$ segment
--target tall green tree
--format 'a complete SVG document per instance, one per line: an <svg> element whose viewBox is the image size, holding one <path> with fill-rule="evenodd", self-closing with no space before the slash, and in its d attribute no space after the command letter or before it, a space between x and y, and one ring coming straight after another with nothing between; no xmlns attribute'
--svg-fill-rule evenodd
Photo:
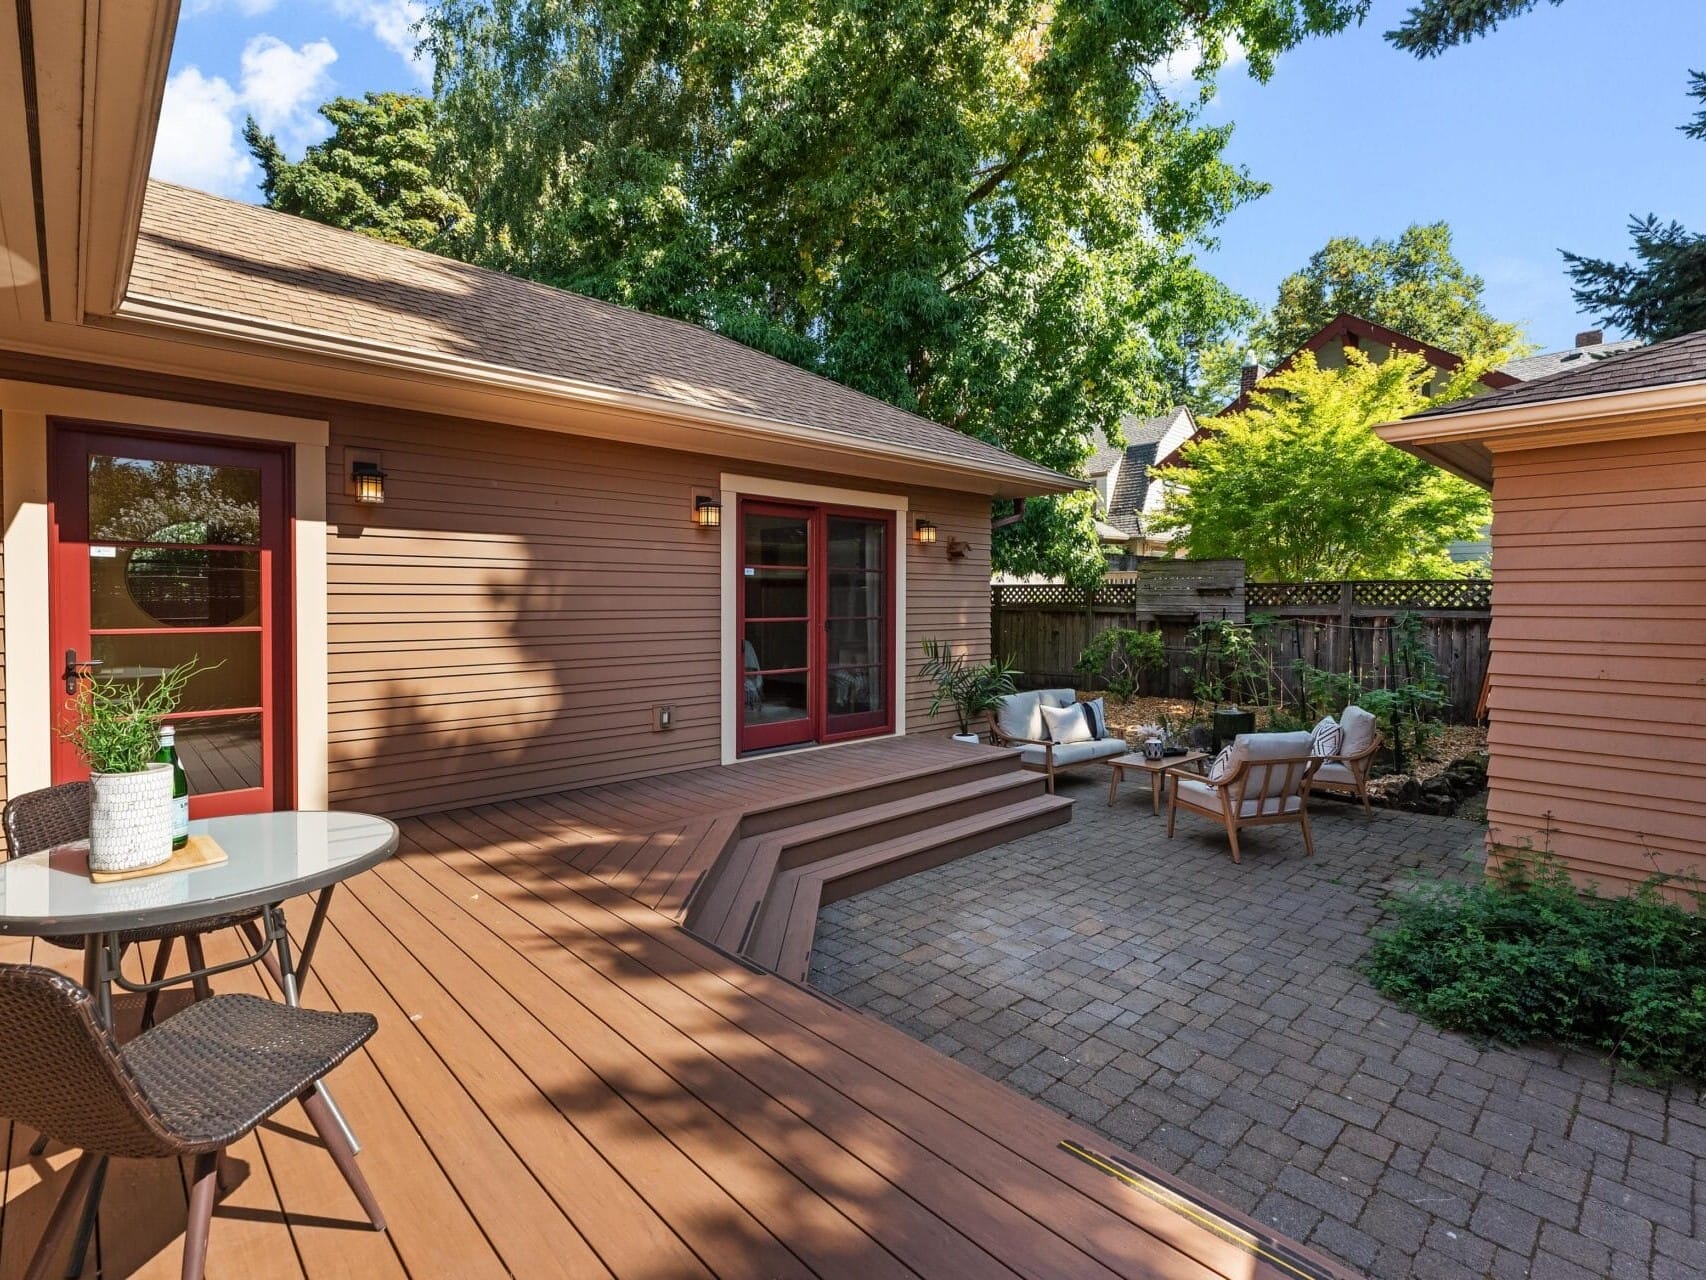
<svg viewBox="0 0 1706 1280"><path fill-rule="evenodd" d="M1486 492L1378 439L1372 427L1471 393L1487 363L1467 360L1438 395L1430 398L1426 389L1435 371L1419 354L1398 353L1377 364L1353 348L1345 368L1319 369L1311 352L1259 385L1247 410L1218 419L1215 430L1183 448L1184 466L1159 470L1168 498L1154 522L1158 530L1174 530L1191 557L1243 559L1254 580L1287 580L1452 576L1463 571L1449 560L1449 543L1475 537L1491 515Z"/></svg>
<svg viewBox="0 0 1706 1280"><path fill-rule="evenodd" d="M1495 319L1485 306L1483 278L1467 270L1453 252L1451 230L1445 222L1412 225L1395 239L1335 237L1311 257L1305 267L1282 280L1276 303L1255 326L1251 341L1265 364L1286 358L1340 311L1350 313L1470 359L1519 348L1522 336L1517 326Z"/></svg>
<svg viewBox="0 0 1706 1280"><path fill-rule="evenodd" d="M1197 118L1210 79L1234 39L1263 77L1279 51L1363 13L1367 0L1204 0L1190 5L1062 0L897 0L875 5L836 0L439 0L424 27L457 163L474 198L477 260L550 283L696 322L1050 466L1072 471L1129 411L1158 412L1191 384L1193 354L1245 319L1246 305L1195 264L1192 256L1229 210L1263 189L1221 157L1229 130ZM999 532L995 553L1002 568L1086 577L1099 571L1090 501L1085 497L1028 503L1023 519ZM1186 47L1204 51L1200 78L1182 90L1157 78L1165 59Z"/></svg>
<svg viewBox="0 0 1706 1280"><path fill-rule="evenodd" d="M1395 46L1422 58L1438 55L1447 49L1488 33L1507 18L1525 13L1537 7L1541 0L1423 0L1409 10L1399 27L1386 33L1386 38ZM1551 5L1559 5L1563 0L1550 0Z"/></svg>
<svg viewBox="0 0 1706 1280"><path fill-rule="evenodd" d="M330 137L307 148L302 161L290 162L274 137L263 133L252 117L245 122L244 139L263 170L263 191L268 207L397 243L450 252L472 232L469 206L442 174L441 159L445 138L434 101L419 96L399 93L369 93L358 99L338 97L321 106L318 113L334 126Z"/></svg>

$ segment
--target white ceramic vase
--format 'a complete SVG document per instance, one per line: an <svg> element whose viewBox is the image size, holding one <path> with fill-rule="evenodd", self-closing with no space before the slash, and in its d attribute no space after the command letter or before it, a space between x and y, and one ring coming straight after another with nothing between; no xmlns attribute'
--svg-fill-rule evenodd
<svg viewBox="0 0 1706 1280"><path fill-rule="evenodd" d="M168 764L155 763L139 773L90 773L93 790L90 819L89 864L91 871L109 873L137 870L158 865L172 856L172 770Z"/></svg>

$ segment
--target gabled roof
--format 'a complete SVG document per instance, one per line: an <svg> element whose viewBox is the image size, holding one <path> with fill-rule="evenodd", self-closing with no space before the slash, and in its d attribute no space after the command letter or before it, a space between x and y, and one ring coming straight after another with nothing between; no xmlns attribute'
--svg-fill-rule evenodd
<svg viewBox="0 0 1706 1280"><path fill-rule="evenodd" d="M1436 407L1411 416L1404 421L1460 414L1497 411L1520 406L1605 395L1688 382L1706 381L1706 330L1649 346L1638 346L1539 380L1520 383L1501 391Z"/></svg>
<svg viewBox="0 0 1706 1280"><path fill-rule="evenodd" d="M1360 346L1365 343L1373 343L1395 350L1422 355L1429 365L1448 372L1457 370L1464 361L1461 356L1350 313L1340 313L1314 333L1297 349L1263 376L1288 370L1303 352L1320 352L1331 344ZM1497 389L1517 384L1518 378L1503 370L1491 370L1479 380L1490 389ZM1217 413L1216 417L1242 412L1250 406L1250 393L1245 391ZM1182 444L1159 464L1173 466L1182 464ZM1186 443L1190 443L1212 427L1204 423Z"/></svg>
<svg viewBox="0 0 1706 1280"><path fill-rule="evenodd" d="M1190 410L1184 406L1177 406L1165 413L1148 419L1127 418L1121 421L1127 443L1123 447L1107 446L1097 451L1086 465L1086 474L1093 478L1108 474L1118 463L1118 472L1107 502L1106 521L1132 538L1142 533L1142 516L1149 483L1149 469L1156 464L1156 455L1161 442L1179 425L1192 425Z"/></svg>
<svg viewBox="0 0 1706 1280"><path fill-rule="evenodd" d="M1033 493L1065 491L1078 483L998 448L685 322L655 316L322 224L165 183L150 181L125 308L187 309L233 317L297 339L333 340L339 347L383 359L387 353L432 358L478 373L520 374L562 385L602 388L665 403L799 429L826 441L861 442L954 466L1004 475Z"/></svg>
<svg viewBox="0 0 1706 1280"><path fill-rule="evenodd" d="M1641 339L1627 339L1610 342L1602 342L1587 346L1577 346L1515 359L1499 366L1499 370L1523 382L1532 381L1581 368L1614 355L1637 349L1645 345Z"/></svg>

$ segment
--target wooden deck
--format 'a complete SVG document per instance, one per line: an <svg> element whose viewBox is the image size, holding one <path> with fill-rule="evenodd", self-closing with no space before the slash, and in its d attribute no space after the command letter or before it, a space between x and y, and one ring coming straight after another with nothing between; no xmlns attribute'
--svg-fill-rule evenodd
<svg viewBox="0 0 1706 1280"><path fill-rule="evenodd" d="M1172 1202L1145 1177L1168 1180L1055 1114L891 1029L702 942L679 925L707 871L746 838L851 812L864 792L877 807L968 755L940 744L895 741L409 818L399 856L339 892L306 1002L376 1012L381 1033L330 1080L365 1149L360 1159L391 1221L383 1236L360 1227L358 1208L294 1107L236 1148L245 1176L216 1211L208 1267L213 1277L758 1277L1153 1277L1233 1280L1347 1274L1292 1245L1236 1238L1256 1225L1206 1201ZM184 1173L170 1162L115 1162L86 1276L175 1276L185 1215ZM0 1229L0 1278L19 1275L74 1156L57 1149L32 1162L27 1128L0 1126L9 1146ZM66 969L77 957L36 942L34 959ZM0 940L0 960L29 959L32 943ZM220 989L261 989L251 971Z"/></svg>

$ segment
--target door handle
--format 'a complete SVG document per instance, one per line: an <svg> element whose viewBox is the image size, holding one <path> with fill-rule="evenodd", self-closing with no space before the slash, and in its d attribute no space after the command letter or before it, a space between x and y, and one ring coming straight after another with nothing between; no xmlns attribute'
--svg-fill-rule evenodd
<svg viewBox="0 0 1706 1280"><path fill-rule="evenodd" d="M93 675L96 669L103 665L102 660L91 659L79 662L75 649L68 649L65 653L65 665L62 676L67 694L75 696L80 678Z"/></svg>

